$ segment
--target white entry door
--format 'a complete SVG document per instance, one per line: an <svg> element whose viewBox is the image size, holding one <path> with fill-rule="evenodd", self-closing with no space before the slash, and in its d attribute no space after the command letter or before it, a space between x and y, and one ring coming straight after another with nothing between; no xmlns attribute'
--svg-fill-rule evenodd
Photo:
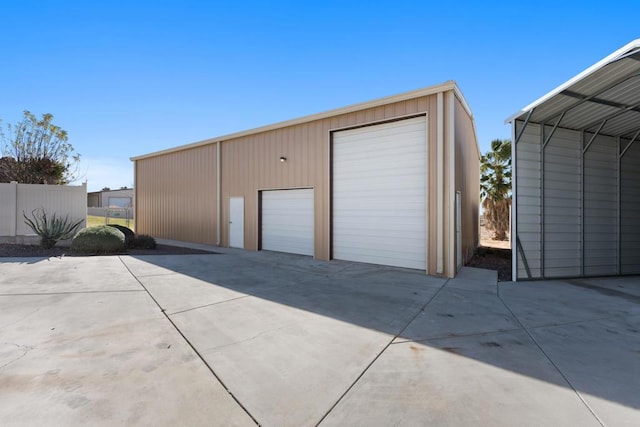
<svg viewBox="0 0 640 427"><path fill-rule="evenodd" d="M244 197L231 197L229 201L229 246L236 248L244 248Z"/></svg>

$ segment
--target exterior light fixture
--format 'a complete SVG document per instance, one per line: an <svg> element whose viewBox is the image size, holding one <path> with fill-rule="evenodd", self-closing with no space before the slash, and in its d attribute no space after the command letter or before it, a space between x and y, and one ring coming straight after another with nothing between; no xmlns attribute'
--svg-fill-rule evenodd
<svg viewBox="0 0 640 427"><path fill-rule="evenodd" d="M287 158L283 156L281 156L279 160L280 160L281 164L282 163L286 162Z"/></svg>

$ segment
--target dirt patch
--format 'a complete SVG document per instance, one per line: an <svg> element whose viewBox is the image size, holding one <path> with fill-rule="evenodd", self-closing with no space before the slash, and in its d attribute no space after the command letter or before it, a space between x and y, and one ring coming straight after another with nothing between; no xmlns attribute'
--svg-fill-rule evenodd
<svg viewBox="0 0 640 427"><path fill-rule="evenodd" d="M0 257L50 257L73 256L85 256L87 255L77 254L72 252L69 247L56 247L49 249L45 249L39 246L35 245L5 244L0 244ZM156 249L130 249L125 252L116 254L117 255L172 255L195 254L212 254L216 252L166 245L158 245Z"/></svg>
<svg viewBox="0 0 640 427"><path fill-rule="evenodd" d="M498 281L512 281L511 260L511 249L494 248L481 246L467 265L473 267L488 269L498 271Z"/></svg>
<svg viewBox="0 0 640 427"><path fill-rule="evenodd" d="M493 239L494 231L487 229L486 226L480 226L480 245L484 247L488 247L504 249L511 249L511 244L510 240L502 241ZM510 233L507 233L507 237L510 238Z"/></svg>

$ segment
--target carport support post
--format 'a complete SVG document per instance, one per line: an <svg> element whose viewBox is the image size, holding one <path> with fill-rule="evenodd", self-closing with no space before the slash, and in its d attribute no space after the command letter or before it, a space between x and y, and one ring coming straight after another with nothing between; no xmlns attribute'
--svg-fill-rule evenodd
<svg viewBox="0 0 640 427"><path fill-rule="evenodd" d="M518 236L518 227L517 184L518 175L517 171L518 147L518 143L522 137L535 108L532 108L527 115L527 117L522 125L522 129L517 133L518 120L514 120L511 129L511 136L513 143L511 165L512 171L511 192L513 203L511 203L511 277L513 281L518 281L518 249L527 274L527 278L531 279L531 272L523 249ZM516 245L515 251L514 244Z"/></svg>
<svg viewBox="0 0 640 427"><path fill-rule="evenodd" d="M622 157L621 152L621 137L616 137L617 147L617 169L616 173L617 185L617 199L616 197L617 203L616 232L617 236L616 243L617 241L616 250L616 274L619 275L621 274L621 161Z"/></svg>
<svg viewBox="0 0 640 427"><path fill-rule="evenodd" d="M523 134L528 124L530 118L535 108L532 108L528 113L520 133L516 133L517 123L516 119L513 120L512 131L513 149L512 156L512 193L511 232L512 260L512 280L517 281L518 276L517 272L518 264L517 259L518 255L518 251L514 249L514 243L518 243L517 226L517 149L517 145ZM523 250L522 252L523 262L526 263L526 259Z"/></svg>
<svg viewBox="0 0 640 427"><path fill-rule="evenodd" d="M541 220L541 225L540 246L541 250L540 257L540 276L545 279L545 201L545 148L549 143L560 123L567 112L563 112L554 125L548 136L545 137L545 133L546 123L540 123L541 128L540 133L541 146L540 150L541 166L540 216Z"/></svg>
<svg viewBox="0 0 640 427"><path fill-rule="evenodd" d="M584 212L585 206L585 187L584 183L585 175L585 156L590 144L590 142L585 148L585 132L584 130L580 132L581 137L580 140L581 147L580 170L580 179L581 201L581 222L580 227L581 231L580 243L581 247L580 270L580 275L584 278L585 267L584 269L585 257L585 228L584 224L585 216Z"/></svg>
<svg viewBox="0 0 640 427"><path fill-rule="evenodd" d="M540 188L540 239L540 277L544 279L545 263L545 250L544 246L545 240L544 236L545 230L544 226L545 222L544 211L545 213L544 204L545 198L544 194L545 186L545 167L544 151L545 145L545 123L540 123L540 160L541 164L540 169L540 177L541 181Z"/></svg>

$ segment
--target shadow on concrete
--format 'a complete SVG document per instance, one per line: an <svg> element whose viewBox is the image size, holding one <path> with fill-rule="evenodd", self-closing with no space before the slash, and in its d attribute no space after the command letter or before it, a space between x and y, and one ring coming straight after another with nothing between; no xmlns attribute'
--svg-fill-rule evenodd
<svg viewBox="0 0 640 427"><path fill-rule="evenodd" d="M338 261L324 262L301 256L264 252L229 251L220 255L140 256L122 258L127 266L180 327L181 316L200 310L220 310L222 303L234 304L243 298L254 297L385 334L387 343L378 345L379 352L345 394L338 399L332 413L323 415L338 424L342 421L341 414L366 407L372 421L380 421L390 409L383 405L370 407L370 401L382 398L375 393L406 393L422 381L427 386L439 375L443 384L436 392L457 403L448 409L469 412L469 421L478 408L459 398L466 393L495 393L485 400L484 410L504 410L504 405L513 404L525 421L556 422L574 413L591 413L605 423L640 420L640 310L637 297L640 281L637 277L565 282L557 281L497 284L495 272L465 267L456 278L448 281L418 271ZM261 312L259 308L243 313L243 319L256 315L252 326L258 335L290 326L270 311ZM214 361L224 364L217 356L221 348L243 340L222 335L225 317L212 314L211 335L227 341L219 347L202 337L203 353L209 353ZM401 365L400 371L406 375L405 384L394 388L384 367ZM557 407L564 413L544 415L553 418L538 418L542 403ZM297 331L301 340L314 339L319 331ZM183 321L185 325L208 321L201 317ZM477 363L468 366L452 356L459 356ZM227 317L243 311L238 306L225 313ZM505 372L510 373L499 384L494 381ZM193 335L207 336L206 327ZM438 422L433 418L421 418L422 422ZM215 291L205 288L207 284L215 285ZM461 382L456 387L447 378ZM286 320L296 322L296 314ZM565 420L571 422L580 418L570 417ZM435 371L432 363L440 363Z"/></svg>

